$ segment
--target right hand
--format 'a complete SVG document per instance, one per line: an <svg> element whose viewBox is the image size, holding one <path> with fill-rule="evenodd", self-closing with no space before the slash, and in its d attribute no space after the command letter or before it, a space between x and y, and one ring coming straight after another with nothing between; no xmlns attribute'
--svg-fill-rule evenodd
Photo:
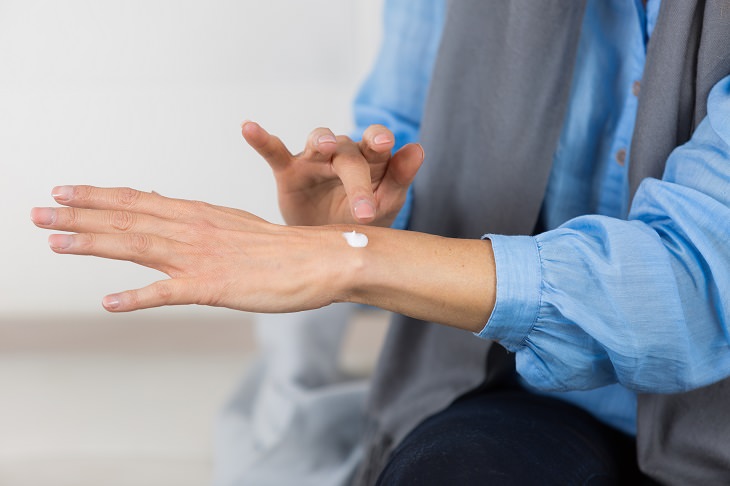
<svg viewBox="0 0 730 486"><path fill-rule="evenodd" d="M277 183L278 199L281 212L287 224L300 226L345 223L369 224L388 227L392 224L405 201L407 191L423 161L424 153L419 144L408 144L391 156L396 137L382 125L372 125L365 131L361 142L355 142L345 136L336 137L328 128L317 128L309 135L304 151L293 156L280 139L268 133L255 122L245 122L242 126L242 136L271 166Z"/></svg>

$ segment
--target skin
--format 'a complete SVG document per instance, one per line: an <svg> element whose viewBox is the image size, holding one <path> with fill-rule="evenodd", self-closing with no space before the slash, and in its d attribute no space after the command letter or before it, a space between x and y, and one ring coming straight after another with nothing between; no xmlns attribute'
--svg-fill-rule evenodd
<svg viewBox="0 0 730 486"><path fill-rule="evenodd" d="M382 125L374 125L367 128L361 142L357 143L344 136L336 137L328 128L318 128L309 134L304 152L294 156L277 137L271 135L254 122L243 122L242 135L251 146L269 163L277 183L279 206L285 221L290 225L318 225L338 223L357 223L390 227L405 201L407 191L424 159L423 148L417 144L408 144L391 157L395 139L393 134Z"/></svg>
<svg viewBox="0 0 730 486"><path fill-rule="evenodd" d="M60 186L53 189L52 196L61 207L34 207L30 218L40 228L64 232L48 237L53 252L125 260L159 270L170 277L139 289L107 295L101 303L110 312L123 312L166 305L199 304L256 312L290 312L319 308L335 302L360 302L422 319L478 332L488 320L494 306L496 278L490 241L454 239L388 228L403 203L407 188L424 159L420 145L408 145L391 157L394 136L385 127L371 126L359 144L346 137L336 137L327 129L314 130L302 154L292 155L279 140L251 121L242 126L243 137L269 162L276 177L279 201L288 226L272 224L245 211L167 197L126 188L101 188L90 186ZM341 234L353 230L366 234L370 242L366 248L351 248Z"/></svg>

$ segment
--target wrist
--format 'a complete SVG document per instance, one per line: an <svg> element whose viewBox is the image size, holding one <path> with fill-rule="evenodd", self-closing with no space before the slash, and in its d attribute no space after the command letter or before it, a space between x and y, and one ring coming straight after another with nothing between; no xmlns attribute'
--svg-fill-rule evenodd
<svg viewBox="0 0 730 486"><path fill-rule="evenodd" d="M345 301L375 306L424 320L437 322L477 332L483 328L493 310L496 293L496 277L491 242L487 241L446 238L421 233L366 226L348 225L328 226L337 252L329 259L332 285L335 289L335 301ZM341 233L354 231L368 236L368 245L363 248L351 248Z"/></svg>
<svg viewBox="0 0 730 486"><path fill-rule="evenodd" d="M332 245L329 255L329 280L333 289L335 302L367 303L358 298L358 293L363 283L365 271L374 240L378 238L379 228L353 224L334 224L325 227Z"/></svg>
<svg viewBox="0 0 730 486"><path fill-rule="evenodd" d="M353 298L353 294L365 266L365 248L351 247L343 234L355 232L362 234L369 232L373 228L350 224L331 224L323 226L308 226L286 227L307 234L311 244L315 247L313 255L315 266L307 266L311 272L307 279L310 285L315 287L317 294L325 298L327 303L350 302L357 302Z"/></svg>

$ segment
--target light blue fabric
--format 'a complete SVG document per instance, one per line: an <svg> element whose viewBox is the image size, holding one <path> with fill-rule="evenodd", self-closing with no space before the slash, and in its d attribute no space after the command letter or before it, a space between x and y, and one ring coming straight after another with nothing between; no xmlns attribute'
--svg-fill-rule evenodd
<svg viewBox="0 0 730 486"><path fill-rule="evenodd" d="M636 13L644 10L640 0L589 0L586 7L569 102L563 129L553 161L553 167L544 200L542 217L544 226L550 230L570 219L585 214L601 214L613 217L625 217L628 211L628 152L638 106L638 99L632 92L633 83L641 79L645 60L644 20ZM624 165L617 163L616 157L620 150L627 153Z"/></svg>
<svg viewBox="0 0 730 486"><path fill-rule="evenodd" d="M445 13L445 0L386 0L383 10L388 13L384 17L385 23L383 39L376 64L363 84L354 102L355 129L354 138L359 137L367 127L373 124L384 124L395 134L396 140L394 151L408 143L417 141L426 96L441 36Z"/></svg>
<svg viewBox="0 0 730 486"><path fill-rule="evenodd" d="M730 240L730 76L715 86L708 99L708 116L698 127L689 143L677 148L668 160L663 180L647 179L640 185L627 220L594 215L579 217L534 238L491 235L497 263L497 306L481 336L497 340L516 353L518 372L533 385L556 390L587 389L618 382L636 391L677 392L712 383L730 375L730 348L728 326L730 319ZM516 313L535 318L516 321L510 317Z"/></svg>
<svg viewBox="0 0 730 486"><path fill-rule="evenodd" d="M508 237L490 234L497 264L497 298L495 310L480 336L499 340L516 354L518 371L536 390L573 402L626 433L635 433L635 391L680 391L709 383L730 374L727 324L730 290L730 89L728 79L717 85L708 102L708 118L697 130L691 142L672 153L663 181L645 180L629 209L627 173L629 148L636 115L635 81L640 81L645 61L646 44L656 23L660 0L649 0L645 10L640 0L588 0L566 120L556 153L541 217L548 231L536 237ZM382 122L396 133L400 145L417 140L420 117L444 19L444 0L387 0L389 21L396 24L387 36L374 71L362 89L354 107L359 127ZM617 162L619 150L627 150L623 165ZM408 219L398 222L405 229Z"/></svg>

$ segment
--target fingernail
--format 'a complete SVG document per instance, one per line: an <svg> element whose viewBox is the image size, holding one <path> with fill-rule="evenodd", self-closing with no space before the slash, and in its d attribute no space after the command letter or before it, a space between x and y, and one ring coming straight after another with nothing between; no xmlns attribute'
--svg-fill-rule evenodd
<svg viewBox="0 0 730 486"><path fill-rule="evenodd" d="M63 250L68 248L72 245L73 241L73 237L70 235L50 235L48 241L50 247L55 250Z"/></svg>
<svg viewBox="0 0 730 486"><path fill-rule="evenodd" d="M337 142L336 138L332 135L330 134L326 134L328 135L323 135L318 138L317 140L317 144L330 143L335 143Z"/></svg>
<svg viewBox="0 0 730 486"><path fill-rule="evenodd" d="M66 201L70 200L73 196L74 191L73 186L56 186L52 191L52 196L57 200L62 201Z"/></svg>
<svg viewBox="0 0 730 486"><path fill-rule="evenodd" d="M120 300L119 295L110 295L103 298L102 304L106 309L113 310L119 308L120 304Z"/></svg>
<svg viewBox="0 0 730 486"><path fill-rule="evenodd" d="M377 144L385 144L391 142L391 139L389 135L385 134L379 134L374 137L373 141Z"/></svg>
<svg viewBox="0 0 730 486"><path fill-rule="evenodd" d="M56 211L51 208L34 208L31 212L31 220L35 223L41 225L50 225L56 222Z"/></svg>
<svg viewBox="0 0 730 486"><path fill-rule="evenodd" d="M366 200L362 200L357 202L354 206L354 212L356 217L361 220L365 220L373 218L375 215L375 209L371 202Z"/></svg>

